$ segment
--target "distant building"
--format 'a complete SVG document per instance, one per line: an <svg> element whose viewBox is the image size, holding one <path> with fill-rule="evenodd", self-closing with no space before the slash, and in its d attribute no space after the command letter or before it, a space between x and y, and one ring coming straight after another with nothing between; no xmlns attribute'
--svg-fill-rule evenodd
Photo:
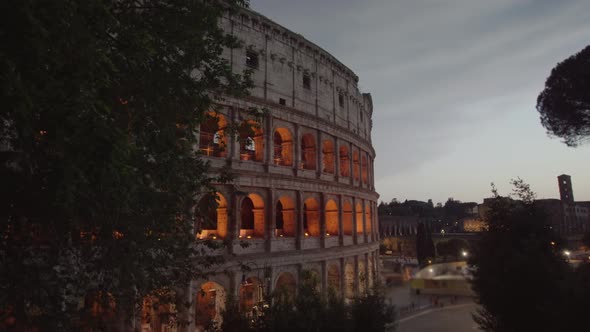
<svg viewBox="0 0 590 332"><path fill-rule="evenodd" d="M542 205L548 214L550 222L558 233L565 236L572 235L579 235L590 229L590 202L575 202L571 178L569 175L563 174L557 177L558 181L558 186L560 194L560 199L544 199L536 200L536 203Z"/></svg>

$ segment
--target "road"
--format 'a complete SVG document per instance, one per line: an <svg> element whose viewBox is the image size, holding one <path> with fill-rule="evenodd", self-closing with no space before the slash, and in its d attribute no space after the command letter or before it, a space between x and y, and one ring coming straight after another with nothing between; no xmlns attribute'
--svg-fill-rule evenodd
<svg viewBox="0 0 590 332"><path fill-rule="evenodd" d="M398 332L431 332L435 331L464 332L469 332L480 331L472 319L471 313L476 309L476 304L472 303L465 303L467 304L450 305L446 307L428 310L403 318L398 321Z"/></svg>

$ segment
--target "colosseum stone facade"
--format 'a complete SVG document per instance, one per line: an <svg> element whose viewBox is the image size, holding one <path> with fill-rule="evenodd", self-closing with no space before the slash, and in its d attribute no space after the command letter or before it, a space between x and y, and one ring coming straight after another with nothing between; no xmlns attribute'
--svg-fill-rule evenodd
<svg viewBox="0 0 590 332"><path fill-rule="evenodd" d="M378 273L378 227L376 203L379 195L374 190L373 163L376 154L371 144L372 102L370 94L360 92L356 75L329 53L297 34L250 10L243 10L240 14L222 19L224 29L244 42L243 48L224 51L235 73L251 69L254 85L249 97L241 99L227 98L217 104L212 114L215 118L201 124L199 148L210 163L213 173L227 166L236 177L232 184L217 184L219 207L209 217L215 221L196 236L200 239L226 240L225 253L230 259L217 274L206 280L194 280L189 297L193 300L196 317L189 330L197 329L213 320L219 321L225 300L231 293L239 302L240 310L250 312L263 301L263 297L279 287L295 293L302 270L316 275L324 292L331 288L344 298L351 298L371 286ZM247 111L254 108L268 110L260 126L248 119ZM232 123L238 127L239 141L224 131Z"/></svg>

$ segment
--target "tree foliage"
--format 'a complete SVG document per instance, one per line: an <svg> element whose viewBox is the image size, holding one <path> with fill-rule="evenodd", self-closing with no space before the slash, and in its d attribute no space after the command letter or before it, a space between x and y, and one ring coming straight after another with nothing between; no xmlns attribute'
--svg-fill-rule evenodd
<svg viewBox="0 0 590 332"><path fill-rule="evenodd" d="M135 316L142 297L161 289L182 287L214 261L194 250L193 217L190 211L196 194L211 191L210 180L206 175L207 166L195 150L196 129L214 100L224 95L244 96L250 84L248 77L232 73L230 65L220 57L223 49L239 46L237 41L219 28L218 18L245 2L237 0L223 1L144 0L16 1L8 0L1 3L0 42L0 92L3 110L0 114L0 194L0 309L13 325L31 324L51 330L81 329L84 302L99 302L106 312L114 307L126 317Z"/></svg>
<svg viewBox="0 0 590 332"><path fill-rule="evenodd" d="M563 139L564 143L570 146L576 146L590 139L590 95L587 91L590 91L590 46L586 46L583 50L559 63L554 67L546 81L544 90L538 95L536 107L540 115L542 125L546 128L549 134Z"/></svg>
<svg viewBox="0 0 590 332"><path fill-rule="evenodd" d="M482 307L474 317L484 331L531 331L578 330L583 322L583 315L576 315L571 308L588 306L588 299L572 294L582 287L587 287L588 277L574 271L566 262L559 246L561 242L548 225L545 212L535 204L534 194L526 183L519 179L512 182L519 201L500 196L494 189L495 197L492 201L487 217L490 229L483 234L469 261L474 270L472 286Z"/></svg>
<svg viewBox="0 0 590 332"><path fill-rule="evenodd" d="M302 271L301 282L298 287L296 297L282 289L278 289L271 296L267 307L259 316L246 319L244 314L232 309L225 311L222 325L218 332L293 332L297 331L318 332L377 332L394 331L396 326L394 325L396 317L394 307L386 303L382 289L377 286L365 294L356 298L348 304L330 289L326 296L319 291L319 280L309 271Z"/></svg>

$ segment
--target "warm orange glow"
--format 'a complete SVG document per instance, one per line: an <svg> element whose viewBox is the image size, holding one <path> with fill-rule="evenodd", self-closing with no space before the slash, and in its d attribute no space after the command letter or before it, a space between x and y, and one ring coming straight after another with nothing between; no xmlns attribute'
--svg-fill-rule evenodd
<svg viewBox="0 0 590 332"><path fill-rule="evenodd" d="M116 231L113 231L112 235L114 239L119 239L123 238L124 234L120 232L115 230Z"/></svg>
<svg viewBox="0 0 590 332"><path fill-rule="evenodd" d="M251 236L249 235L248 234L247 239L251 239Z"/></svg>
<svg viewBox="0 0 590 332"><path fill-rule="evenodd" d="M309 236L309 234L307 232L303 235L308 236Z"/></svg>
<svg viewBox="0 0 590 332"><path fill-rule="evenodd" d="M48 133L47 132L46 130L41 130L39 131L40 135L44 135Z"/></svg>

